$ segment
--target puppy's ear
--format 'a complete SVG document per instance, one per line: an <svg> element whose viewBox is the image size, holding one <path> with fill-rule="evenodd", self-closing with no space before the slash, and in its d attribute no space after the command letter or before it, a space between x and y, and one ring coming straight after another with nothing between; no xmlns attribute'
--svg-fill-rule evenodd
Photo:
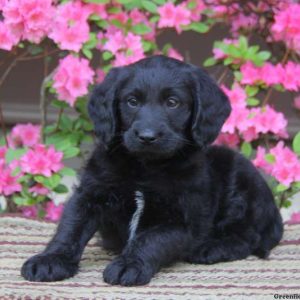
<svg viewBox="0 0 300 300"><path fill-rule="evenodd" d="M194 83L194 110L192 124L192 137L199 146L204 147L213 142L217 137L224 123L229 116L231 111L230 103L227 97L224 93L207 73L203 70L195 66L191 66Z"/></svg>
<svg viewBox="0 0 300 300"><path fill-rule="evenodd" d="M117 123L116 92L120 78L121 68L114 68L109 71L102 83L95 87L91 95L90 100L88 104L88 109L89 115L92 120L93 121L96 135L102 144L107 148L113 139L116 133Z"/></svg>

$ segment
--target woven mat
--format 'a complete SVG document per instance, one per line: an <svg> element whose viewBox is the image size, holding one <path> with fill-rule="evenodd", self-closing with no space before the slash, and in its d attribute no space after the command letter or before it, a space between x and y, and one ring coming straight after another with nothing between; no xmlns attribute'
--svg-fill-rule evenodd
<svg viewBox="0 0 300 300"><path fill-rule="evenodd" d="M221 263L213 265L195 265L180 263L164 269L155 276L149 285L140 287L129 287L111 286L104 283L102 279L102 271L112 258L97 245L96 239L91 240L85 250L81 264L80 272L73 278L59 282L49 283L37 283L25 281L20 275L20 269L25 259L42 250L54 232L56 225L51 223L10 216L1 216L0 221L0 299L149 299L219 299L247 299L274 299L274 294L300 294L300 225L292 225L286 226L284 238L280 245L274 250L268 260L260 260L254 257L250 257L245 260L227 263Z"/></svg>

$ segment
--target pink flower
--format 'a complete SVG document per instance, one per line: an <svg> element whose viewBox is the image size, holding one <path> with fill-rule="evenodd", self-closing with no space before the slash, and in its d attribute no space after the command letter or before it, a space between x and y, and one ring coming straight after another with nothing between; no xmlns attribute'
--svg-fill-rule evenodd
<svg viewBox="0 0 300 300"><path fill-rule="evenodd" d="M294 99L294 107L299 110L300 110L300 95L298 96Z"/></svg>
<svg viewBox="0 0 300 300"><path fill-rule="evenodd" d="M95 82L97 83L101 83L104 79L106 75L104 71L101 69L97 69L96 72L96 77Z"/></svg>
<svg viewBox="0 0 300 300"><path fill-rule="evenodd" d="M191 9L191 20L195 22L199 22L201 19L201 14L204 9L205 11L206 6L204 2L205 1L199 0L195 1L191 0L192 1L187 1L189 2L196 3L195 7Z"/></svg>
<svg viewBox="0 0 300 300"><path fill-rule="evenodd" d="M88 17L90 13L90 7L85 7L78 1L71 1L64 4L58 5L56 9L56 15L52 29L49 35L59 46L62 50L71 50L77 52L79 52L83 44L89 40L89 32Z"/></svg>
<svg viewBox="0 0 300 300"><path fill-rule="evenodd" d="M281 80L284 87L288 90L297 91L300 85L300 78L299 80L300 72L300 66L290 61L284 66L285 72L283 77L282 75L282 80Z"/></svg>
<svg viewBox="0 0 300 300"><path fill-rule="evenodd" d="M293 3L289 3L286 7L280 10L276 13L274 17L275 21L271 28L275 40L282 40L286 43L289 48L295 49L295 41L300 39L300 4Z"/></svg>
<svg viewBox="0 0 300 300"><path fill-rule="evenodd" d="M286 131L287 123L287 121L284 116L281 112L277 112L272 108L268 105L265 106L267 107L261 108L255 108L251 109L251 113L255 116L252 119L252 121L253 125L258 133L262 133L264 134L269 132L281 137L285 138L289 137Z"/></svg>
<svg viewBox="0 0 300 300"><path fill-rule="evenodd" d="M168 54L167 55L172 58L182 61L184 60L183 56L176 50L174 48L170 48L168 51Z"/></svg>
<svg viewBox="0 0 300 300"><path fill-rule="evenodd" d="M109 33L107 36L108 40L103 47L104 50L107 50L115 54L121 49L124 47L125 42L125 38L121 30L120 30L110 35Z"/></svg>
<svg viewBox="0 0 300 300"><path fill-rule="evenodd" d="M191 23L191 12L186 8L184 3L176 6L172 3L171 2L167 2L167 3L163 5L158 8L158 12L160 16L160 19L158 24L158 28L172 27L176 27L175 28L178 33L179 33L183 32L181 26L188 25Z"/></svg>
<svg viewBox="0 0 300 300"><path fill-rule="evenodd" d="M39 125L34 125L30 123L26 124L19 124L14 127L11 132L10 138L10 142L12 146L17 147L27 146L30 147L35 145L39 143L41 139L41 126Z"/></svg>
<svg viewBox="0 0 300 300"><path fill-rule="evenodd" d="M38 213L38 210L36 206L26 206L21 208L23 216L31 218L36 218Z"/></svg>
<svg viewBox="0 0 300 300"><path fill-rule="evenodd" d="M264 148L259 147L257 153L257 157L253 162L257 167L261 168L266 172L272 176L280 183L288 187L294 182L300 181L300 162L296 154L292 150L285 146L281 140L276 146L270 149L270 154L275 158L275 162L268 162L265 157L266 152Z"/></svg>
<svg viewBox="0 0 300 300"><path fill-rule="evenodd" d="M102 48L111 52L115 55L119 54L126 51L126 56L131 56L133 57L138 56L139 58L143 58L143 49L141 36L136 35L130 32L125 36L121 30L111 30L113 31L108 31L106 35L104 36L106 37L108 41L106 42ZM138 59L134 60L132 61L136 61L140 59Z"/></svg>
<svg viewBox="0 0 300 300"><path fill-rule="evenodd" d="M122 24L126 24L128 20L128 16L127 13L123 12L117 12L119 13L112 14L109 16L109 20L116 20L120 22Z"/></svg>
<svg viewBox="0 0 300 300"><path fill-rule="evenodd" d="M41 184L39 183L38 183L33 186L34 187L29 188L29 192L34 194L41 195L46 195L50 192L49 189L48 189Z"/></svg>
<svg viewBox="0 0 300 300"><path fill-rule="evenodd" d="M114 66L116 67L123 66L134 63L141 59L145 57L143 51L138 51L133 54L128 54L124 52L120 52L115 55L115 59L113 63Z"/></svg>
<svg viewBox="0 0 300 300"><path fill-rule="evenodd" d="M296 212L292 213L290 220L287 222L290 224L299 224L300 222L300 212Z"/></svg>
<svg viewBox="0 0 300 300"><path fill-rule="evenodd" d="M2 164L1 166L0 164L0 194L7 196L8 196L16 192L20 192L22 189L21 183L20 185L18 182L18 177L14 176L11 175L12 169Z"/></svg>
<svg viewBox="0 0 300 300"><path fill-rule="evenodd" d="M281 82L283 68L282 68L281 64L279 64L276 66L272 65L272 64L267 62L259 69L257 69L260 75L261 80L269 86L269 85L278 84Z"/></svg>
<svg viewBox="0 0 300 300"><path fill-rule="evenodd" d="M266 151L263 147L259 146L258 145L256 156L256 158L252 161L255 166L264 170L267 174L271 174L272 170L272 165L266 161L265 156L266 155Z"/></svg>
<svg viewBox="0 0 300 300"><path fill-rule="evenodd" d="M241 86L236 83L233 86L232 90L227 89L223 84L222 88L223 90L228 97L233 108L242 108L246 107L246 103L247 95L245 91Z"/></svg>
<svg viewBox="0 0 300 300"><path fill-rule="evenodd" d="M243 137L243 138L246 142L250 142L258 138L259 136L259 134L256 129L254 125L250 126L245 130L242 132L241 133Z"/></svg>
<svg viewBox="0 0 300 300"><path fill-rule="evenodd" d="M52 221L58 221L60 218L62 214L64 208L63 204L59 204L58 206L55 205L53 201L48 201L46 205L46 214L45 218Z"/></svg>
<svg viewBox="0 0 300 300"><path fill-rule="evenodd" d="M55 150L51 144L47 149L45 145L35 145L32 150L31 148L27 153L21 157L20 162L21 168L23 172L28 173L35 175L43 175L49 178L52 174L52 172L56 172L63 168L63 164L61 162L63 157L63 153Z"/></svg>
<svg viewBox="0 0 300 300"><path fill-rule="evenodd" d="M250 85L258 82L261 78L261 76L258 68L254 66L252 62L247 62L241 66L242 79L241 82L243 84L250 84Z"/></svg>
<svg viewBox="0 0 300 300"><path fill-rule="evenodd" d="M233 109L229 117L223 126L221 131L224 133L228 133L233 134L237 128L240 132L242 132L249 128L249 118L248 120L249 115L249 111L247 108L239 107L235 107L237 108Z"/></svg>
<svg viewBox="0 0 300 300"><path fill-rule="evenodd" d="M85 5L85 8L89 15L96 15L98 16L102 19L107 19L108 15L106 11L106 5L104 4L99 4L89 3Z"/></svg>
<svg viewBox="0 0 300 300"><path fill-rule="evenodd" d="M0 146L0 161L5 159L5 155L7 151L7 147L3 146Z"/></svg>
<svg viewBox="0 0 300 300"><path fill-rule="evenodd" d="M148 19L146 15L142 12L136 8L135 8L131 10L130 11L129 16L132 20L132 24L135 25L142 23L146 23L148 26Z"/></svg>
<svg viewBox="0 0 300 300"><path fill-rule="evenodd" d="M252 29L257 25L258 19L257 15L253 14L247 15L247 16L242 13L238 13L234 18L232 18L231 26L231 30L234 32L236 32L242 28L247 29L247 30Z"/></svg>
<svg viewBox="0 0 300 300"><path fill-rule="evenodd" d="M49 32L52 25L53 16L54 12L54 8L52 4L52 0L10 0L3 8L3 13L4 19L6 24L10 26L12 31L14 31L16 35L22 36L22 39L26 39L30 41L35 43L39 43Z"/></svg>
<svg viewBox="0 0 300 300"><path fill-rule="evenodd" d="M2 22L0 22L0 49L10 51L13 47L14 46L18 44L20 37L13 33L10 27L6 23Z"/></svg>
<svg viewBox="0 0 300 300"><path fill-rule="evenodd" d="M241 67L242 78L241 83L244 84L256 84L265 83L266 85L281 84L283 85L285 89L295 91L299 90L300 84L300 65L290 61L284 66L280 65L282 64L273 65L269 63L265 63L263 67L258 67L254 66L251 62L248 62Z"/></svg>
<svg viewBox="0 0 300 300"><path fill-rule="evenodd" d="M53 78L54 82L53 86L56 90L58 94L60 100L64 101L70 104L70 106L74 106L75 102L78 97L86 95L88 92L88 86L93 80L94 72L89 66L89 61L86 59L74 57L73 55L68 55L68 56L60 60L59 65Z"/></svg>
<svg viewBox="0 0 300 300"><path fill-rule="evenodd" d="M234 148L236 148L240 141L239 136L237 134L233 133L232 134L226 133L221 133L218 137L214 143L214 144L219 145L225 145Z"/></svg>

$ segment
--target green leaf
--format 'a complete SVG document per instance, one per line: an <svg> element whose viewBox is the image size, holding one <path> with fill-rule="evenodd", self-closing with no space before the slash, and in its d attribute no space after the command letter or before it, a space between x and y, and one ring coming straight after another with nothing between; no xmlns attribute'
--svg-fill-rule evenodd
<svg viewBox="0 0 300 300"><path fill-rule="evenodd" d="M43 183L44 186L52 190L56 187L57 187L61 180L61 176L58 174L54 174L50 177L45 177Z"/></svg>
<svg viewBox="0 0 300 300"><path fill-rule="evenodd" d="M18 149L13 149L9 148L6 152L5 156L5 160L7 164L11 163L13 160L17 160L27 152L27 150L26 148Z"/></svg>
<svg viewBox="0 0 300 300"><path fill-rule="evenodd" d="M13 198L14 203L18 205L19 206L29 206L33 204L35 204L35 203L34 199L29 198L25 197L15 196Z"/></svg>
<svg viewBox="0 0 300 300"><path fill-rule="evenodd" d="M59 100L55 99L51 101L51 104L52 106L60 109L61 108L68 108L69 106L66 102Z"/></svg>
<svg viewBox="0 0 300 300"><path fill-rule="evenodd" d="M227 57L223 62L225 66L229 65L233 63L234 59L230 57Z"/></svg>
<svg viewBox="0 0 300 300"><path fill-rule="evenodd" d="M54 125L49 125L44 128L44 132L45 134L49 134L55 132L56 128L56 124L52 124Z"/></svg>
<svg viewBox="0 0 300 300"><path fill-rule="evenodd" d="M110 0L84 0L84 2L89 3L104 4L106 4L110 2Z"/></svg>
<svg viewBox="0 0 300 300"><path fill-rule="evenodd" d="M246 86L245 90L246 92L249 97L253 97L254 96L258 93L259 89L257 86Z"/></svg>
<svg viewBox="0 0 300 300"><path fill-rule="evenodd" d="M298 132L295 136L293 140L292 147L293 147L293 151L299 155L300 155L300 132Z"/></svg>
<svg viewBox="0 0 300 300"><path fill-rule="evenodd" d="M113 56L113 54L111 52L107 51L106 51L102 53L102 57L104 61L106 61L112 58Z"/></svg>
<svg viewBox="0 0 300 300"><path fill-rule="evenodd" d="M123 4L128 4L134 1L132 0L117 0L118 3Z"/></svg>
<svg viewBox="0 0 300 300"><path fill-rule="evenodd" d="M123 28L123 24L118 20L116 19L112 19L111 22L111 24L121 29Z"/></svg>
<svg viewBox="0 0 300 300"><path fill-rule="evenodd" d="M151 23L155 23L159 21L160 17L156 15L154 17L153 15L150 19L150 21Z"/></svg>
<svg viewBox="0 0 300 300"><path fill-rule="evenodd" d="M238 57L238 58L242 56L242 53L241 52L235 45L231 44L229 45L228 46L228 54L234 57Z"/></svg>
<svg viewBox="0 0 300 300"><path fill-rule="evenodd" d="M93 142L93 140L92 136L88 135L84 135L82 139L82 142L91 143Z"/></svg>
<svg viewBox="0 0 300 300"><path fill-rule="evenodd" d="M205 33L209 30L209 26L204 23L200 22L193 22L195 23L191 23L188 27L187 25L187 28L195 31L201 33Z"/></svg>
<svg viewBox="0 0 300 300"><path fill-rule="evenodd" d="M148 11L152 13L156 13L157 11L157 5L151 1L146 0L142 0L141 5L142 3L143 8L144 8Z"/></svg>
<svg viewBox="0 0 300 300"><path fill-rule="evenodd" d="M84 48L90 49L94 49L97 46L98 42L97 36L96 33L92 32L89 35L89 40L84 44Z"/></svg>
<svg viewBox="0 0 300 300"><path fill-rule="evenodd" d="M57 185L54 189L54 193L55 192L60 194L61 193L67 193L69 191L67 187L65 185L61 184Z"/></svg>
<svg viewBox="0 0 300 300"><path fill-rule="evenodd" d="M76 147L69 147L69 148L63 151L64 155L64 159L66 159L77 156L80 153L80 149Z"/></svg>
<svg viewBox="0 0 300 300"><path fill-rule="evenodd" d="M109 24L106 20L100 20L95 22L98 27L104 29L102 28L107 28Z"/></svg>
<svg viewBox="0 0 300 300"><path fill-rule="evenodd" d="M241 151L248 159L251 156L252 152L253 148L252 150L252 146L251 143L245 142L243 142L241 147Z"/></svg>
<svg viewBox="0 0 300 300"><path fill-rule="evenodd" d="M16 167L11 173L12 176L16 176L21 172L21 168L20 167Z"/></svg>
<svg viewBox="0 0 300 300"><path fill-rule="evenodd" d="M59 175L60 174L64 176L76 176L76 172L71 168L67 167L65 167L59 171Z"/></svg>
<svg viewBox="0 0 300 300"><path fill-rule="evenodd" d="M242 52L246 52L248 47L248 42L246 37L244 36L240 36L239 41L239 48L240 48Z"/></svg>
<svg viewBox="0 0 300 300"><path fill-rule="evenodd" d="M209 67L214 65L218 62L217 61L214 57L209 57L211 58L208 58L204 61L203 66L205 67Z"/></svg>
<svg viewBox="0 0 300 300"><path fill-rule="evenodd" d="M246 54L250 56L250 57L255 55L258 51L259 50L259 46L255 45L250 47L249 47L247 52Z"/></svg>
<svg viewBox="0 0 300 300"><path fill-rule="evenodd" d="M147 52L153 49L155 49L155 44L149 41L142 41L143 48L144 52Z"/></svg>
<svg viewBox="0 0 300 300"><path fill-rule="evenodd" d="M71 139L64 139L62 140L61 140L53 144L56 150L60 151L64 151L65 150L72 146L73 146L70 140Z"/></svg>
<svg viewBox="0 0 300 300"><path fill-rule="evenodd" d="M82 50L83 54L90 60L93 58L93 54L91 50L85 47L83 47Z"/></svg>
<svg viewBox="0 0 300 300"><path fill-rule="evenodd" d="M260 101L256 98L251 97L247 99L247 105L252 106L256 106L260 104Z"/></svg>
<svg viewBox="0 0 300 300"><path fill-rule="evenodd" d="M30 45L27 48L28 52L32 55L34 56L42 53L44 50L43 48L34 44Z"/></svg>
<svg viewBox="0 0 300 300"><path fill-rule="evenodd" d="M152 30L152 29L144 24L138 24L132 27L132 32L139 35L143 35L151 32Z"/></svg>
<svg viewBox="0 0 300 300"><path fill-rule="evenodd" d="M273 164L277 161L276 160L275 156L269 153L265 155L265 160L270 163Z"/></svg>
<svg viewBox="0 0 300 300"><path fill-rule="evenodd" d="M165 4L167 0L154 0L152 1L159 5L161 5Z"/></svg>
<svg viewBox="0 0 300 300"><path fill-rule="evenodd" d="M72 131L73 127L73 125L74 121L69 117L65 114L62 114L61 117L59 125L59 128L64 131Z"/></svg>
<svg viewBox="0 0 300 300"><path fill-rule="evenodd" d="M286 189L290 188L282 184L278 184L276 187L276 191L278 192L282 192L288 190Z"/></svg>
<svg viewBox="0 0 300 300"><path fill-rule="evenodd" d="M242 73L238 71L234 71L234 76L236 79L236 80L240 81L242 78Z"/></svg>
<svg viewBox="0 0 300 300"><path fill-rule="evenodd" d="M187 8L191 10L195 8L196 8L197 4L197 2L196 1L192 1L187 4Z"/></svg>
<svg viewBox="0 0 300 300"><path fill-rule="evenodd" d="M271 53L268 51L262 51L258 53L257 56L259 59L259 60L263 60L264 61L270 58L271 57Z"/></svg>
<svg viewBox="0 0 300 300"><path fill-rule="evenodd" d="M283 203L283 207L288 208L292 205L290 204L292 204L290 200L285 199Z"/></svg>

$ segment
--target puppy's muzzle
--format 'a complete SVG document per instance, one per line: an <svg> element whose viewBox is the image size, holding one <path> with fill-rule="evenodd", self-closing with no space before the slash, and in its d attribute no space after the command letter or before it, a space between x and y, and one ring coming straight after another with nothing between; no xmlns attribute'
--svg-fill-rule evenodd
<svg viewBox="0 0 300 300"><path fill-rule="evenodd" d="M140 143L144 145L149 145L155 143L161 135L160 133L155 131L156 130L150 129L148 129L138 130L137 129L134 131L135 135Z"/></svg>

